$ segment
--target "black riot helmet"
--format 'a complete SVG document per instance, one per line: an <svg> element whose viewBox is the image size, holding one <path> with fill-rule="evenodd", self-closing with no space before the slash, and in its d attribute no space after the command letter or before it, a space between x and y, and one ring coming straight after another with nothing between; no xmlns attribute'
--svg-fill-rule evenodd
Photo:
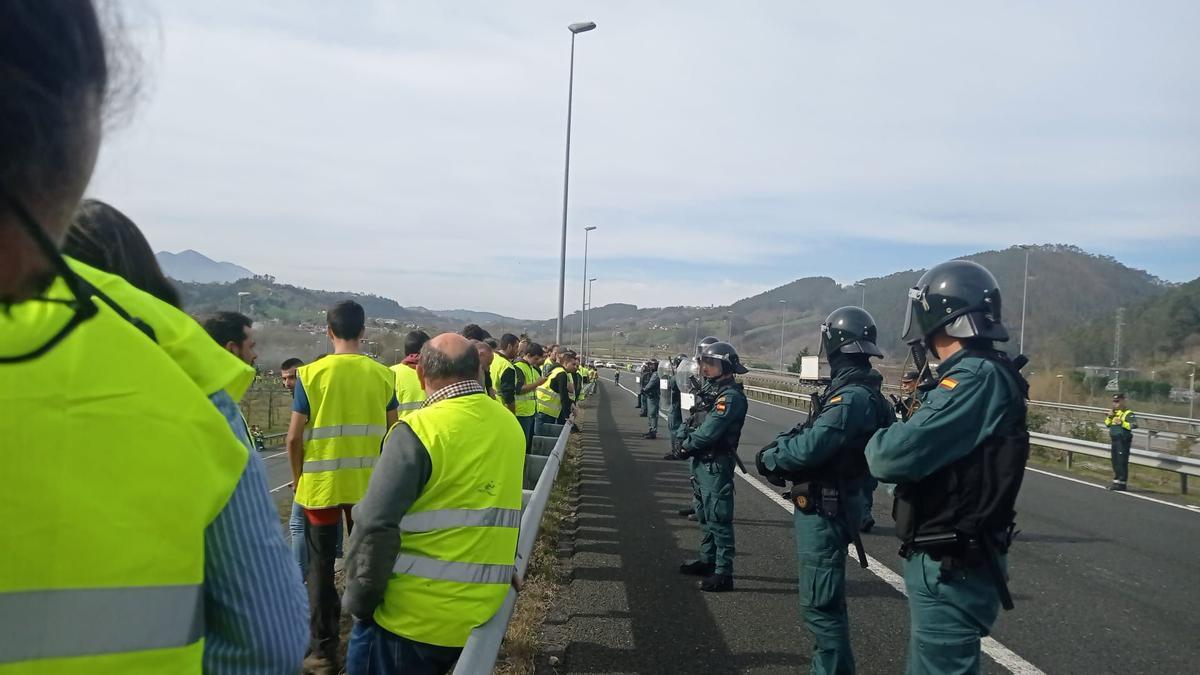
<svg viewBox="0 0 1200 675"><path fill-rule="evenodd" d="M706 336L700 340L696 347L696 357L699 358L705 349L707 347L720 341L716 336Z"/></svg>
<svg viewBox="0 0 1200 675"><path fill-rule="evenodd" d="M923 341L939 329L944 329L947 335L957 338L980 338L1005 342L1010 337L1001 322L1001 294L995 277L983 266L967 260L953 260L935 266L926 272L909 292L909 306L902 335L904 341L911 344Z"/></svg>
<svg viewBox="0 0 1200 675"><path fill-rule="evenodd" d="M718 341L707 345L700 354L700 360L711 359L722 362L723 366L723 374L728 374L732 373L743 374L747 373L748 369L743 366L735 349L731 344L724 342Z"/></svg>
<svg viewBox="0 0 1200 675"><path fill-rule="evenodd" d="M821 354L827 357L836 353L851 354L862 354L879 357L884 356L876 345L877 337L877 328L873 317L863 308L851 306L846 306L834 310L821 325Z"/></svg>
<svg viewBox="0 0 1200 675"><path fill-rule="evenodd" d="M682 362L688 359L687 355L683 353L678 353L670 359L670 363L672 370L677 369Z"/></svg>

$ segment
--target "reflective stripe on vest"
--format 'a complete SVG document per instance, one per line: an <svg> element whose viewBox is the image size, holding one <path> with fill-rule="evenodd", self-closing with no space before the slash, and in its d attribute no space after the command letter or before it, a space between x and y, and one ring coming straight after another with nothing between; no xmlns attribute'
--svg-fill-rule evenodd
<svg viewBox="0 0 1200 675"><path fill-rule="evenodd" d="M529 417L535 415L537 408L535 390L524 393L518 393L515 398L515 412L518 417ZM514 364L522 376L522 386L531 384L539 379L540 374L531 364L518 360Z"/></svg>
<svg viewBox="0 0 1200 675"><path fill-rule="evenodd" d="M297 368L297 376L310 403L310 417L304 435L303 469L294 500L303 507L314 509L357 503L363 497L387 430L387 406L395 395L396 373L366 356L357 354L334 354Z"/></svg>
<svg viewBox="0 0 1200 675"><path fill-rule="evenodd" d="M204 634L204 606L202 585L191 585L114 588L60 589L17 592L0 594L0 664L37 660L65 658L185 647L200 640Z"/></svg>
<svg viewBox="0 0 1200 675"><path fill-rule="evenodd" d="M305 429L303 436L304 441L356 436L368 436L381 437L385 435L387 431L386 425L336 425Z"/></svg>
<svg viewBox="0 0 1200 675"><path fill-rule="evenodd" d="M177 359L181 353L160 348L104 302L96 302L98 312L40 358L0 366L0 433L6 452L2 470L6 549L0 557L0 673L171 673L198 675L202 672L205 530L225 507L246 468L250 452ZM0 313L0 354L25 353L59 330L73 310L59 302L15 303ZM160 302L129 286L110 297L142 296L140 308ZM43 294L52 301L72 297L59 279ZM82 513L94 526L67 528ZM106 291L128 283L114 277L103 285ZM190 353L198 368L204 364L204 351ZM28 457L56 457L54 463L28 461Z"/></svg>
<svg viewBox="0 0 1200 675"><path fill-rule="evenodd" d="M395 393L399 406L397 412L399 419L403 419L414 411L419 409L423 406L426 399L426 394L413 367L400 363L390 368L395 375Z"/></svg>
<svg viewBox="0 0 1200 675"><path fill-rule="evenodd" d="M447 509L409 514L401 518L400 527L401 532L424 532L455 527L519 527L521 516L521 509L485 508L487 509Z"/></svg>
<svg viewBox="0 0 1200 675"><path fill-rule="evenodd" d="M396 574L469 584L502 584L511 581L514 565L503 565L455 562L402 554L398 557L392 572Z"/></svg>
<svg viewBox="0 0 1200 675"><path fill-rule="evenodd" d="M1128 422L1127 417L1133 412L1127 409L1115 411L1112 415L1105 417L1105 426L1119 426L1126 430L1132 430L1132 425Z"/></svg>
<svg viewBox="0 0 1200 675"><path fill-rule="evenodd" d="M462 647L472 629L491 618L504 601L514 570L524 470L524 432L514 416L505 408L480 392L442 400L413 413L405 422L430 455L430 477L400 523L400 549L381 602L373 614L377 623L392 633L414 641L450 647Z"/></svg>
<svg viewBox="0 0 1200 675"><path fill-rule="evenodd" d="M552 384L555 379L561 373L567 373L560 365L552 370L543 384L536 389L537 407L537 412L542 413L554 418L558 418L562 412L562 402L560 394L552 389Z"/></svg>

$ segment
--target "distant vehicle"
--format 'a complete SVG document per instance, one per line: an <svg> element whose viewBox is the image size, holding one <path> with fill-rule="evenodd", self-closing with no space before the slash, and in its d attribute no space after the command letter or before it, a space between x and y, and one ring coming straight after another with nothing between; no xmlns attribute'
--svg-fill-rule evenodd
<svg viewBox="0 0 1200 675"><path fill-rule="evenodd" d="M611 361L610 361L606 363L606 367L614 369L618 367L616 363Z"/></svg>

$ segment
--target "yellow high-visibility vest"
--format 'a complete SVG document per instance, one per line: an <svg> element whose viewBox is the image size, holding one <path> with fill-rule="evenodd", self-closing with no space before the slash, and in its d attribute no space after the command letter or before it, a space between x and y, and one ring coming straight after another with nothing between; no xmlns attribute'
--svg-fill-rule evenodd
<svg viewBox="0 0 1200 675"><path fill-rule="evenodd" d="M513 368L513 363L497 351L489 368L492 386L496 395L496 400L501 400L499 389L501 376L508 370Z"/></svg>
<svg viewBox="0 0 1200 675"><path fill-rule="evenodd" d="M516 402L516 416L521 417L526 417L533 416L537 410L536 392L532 390L525 393L517 393L515 398ZM540 373L530 364L522 360L514 361L514 366L519 369L524 379L524 384L527 385L536 382L540 377Z"/></svg>
<svg viewBox="0 0 1200 675"><path fill-rule="evenodd" d="M566 373L565 369L560 366L555 366L550 372L543 384L536 389L536 411L557 419L562 414L562 403L560 395L551 388L552 382L561 373Z"/></svg>
<svg viewBox="0 0 1200 675"><path fill-rule="evenodd" d="M304 454L302 472L295 496L295 502L308 509L326 508L357 503L363 496L387 430L386 408L395 392L395 373L369 357L358 354L332 354L297 369L297 374L310 404L310 416L304 432Z"/></svg>
<svg viewBox="0 0 1200 675"><path fill-rule="evenodd" d="M30 361L0 365L0 474L4 480L0 509L6 516L4 553L0 556L0 673L120 673L124 674L201 673L203 648L204 531L227 504L248 460L248 453L206 395L170 355L99 299L98 312L47 353ZM58 303L31 300L0 311L0 354L21 354L47 341L68 319L73 309ZM61 279L44 294L50 298L71 298ZM142 293L129 286L122 294Z"/></svg>
<svg viewBox="0 0 1200 675"><path fill-rule="evenodd" d="M418 378L415 368L402 363L389 367L395 373L395 392L398 403L398 418L403 419L416 410L422 407L426 398L426 394Z"/></svg>
<svg viewBox="0 0 1200 675"><path fill-rule="evenodd" d="M512 579L521 510L525 447L524 433L512 414L484 394L472 394L438 401L409 416L405 421L428 451L431 464L430 477L417 500L400 521L401 547L382 601L373 616L378 625L395 634L418 642L453 647L464 645L471 630L489 620L501 606Z"/></svg>
<svg viewBox="0 0 1200 675"><path fill-rule="evenodd" d="M1109 427L1118 426L1126 430L1132 430L1132 426L1127 418L1133 412L1128 409L1120 409L1113 412L1105 418L1105 425Z"/></svg>

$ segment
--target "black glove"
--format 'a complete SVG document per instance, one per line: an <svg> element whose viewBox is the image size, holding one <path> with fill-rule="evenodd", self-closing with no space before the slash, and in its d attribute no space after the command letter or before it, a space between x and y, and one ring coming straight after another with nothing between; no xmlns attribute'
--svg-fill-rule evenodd
<svg viewBox="0 0 1200 675"><path fill-rule="evenodd" d="M767 451L776 447L776 442L772 442L758 451L755 458L756 471L762 476L771 484L780 487L786 487L786 481L780 476L767 469L763 461L763 456Z"/></svg>
<svg viewBox="0 0 1200 675"><path fill-rule="evenodd" d="M902 416L906 415L906 408L903 401L899 398L893 394L889 394L889 397L893 403L893 407L897 414Z"/></svg>

